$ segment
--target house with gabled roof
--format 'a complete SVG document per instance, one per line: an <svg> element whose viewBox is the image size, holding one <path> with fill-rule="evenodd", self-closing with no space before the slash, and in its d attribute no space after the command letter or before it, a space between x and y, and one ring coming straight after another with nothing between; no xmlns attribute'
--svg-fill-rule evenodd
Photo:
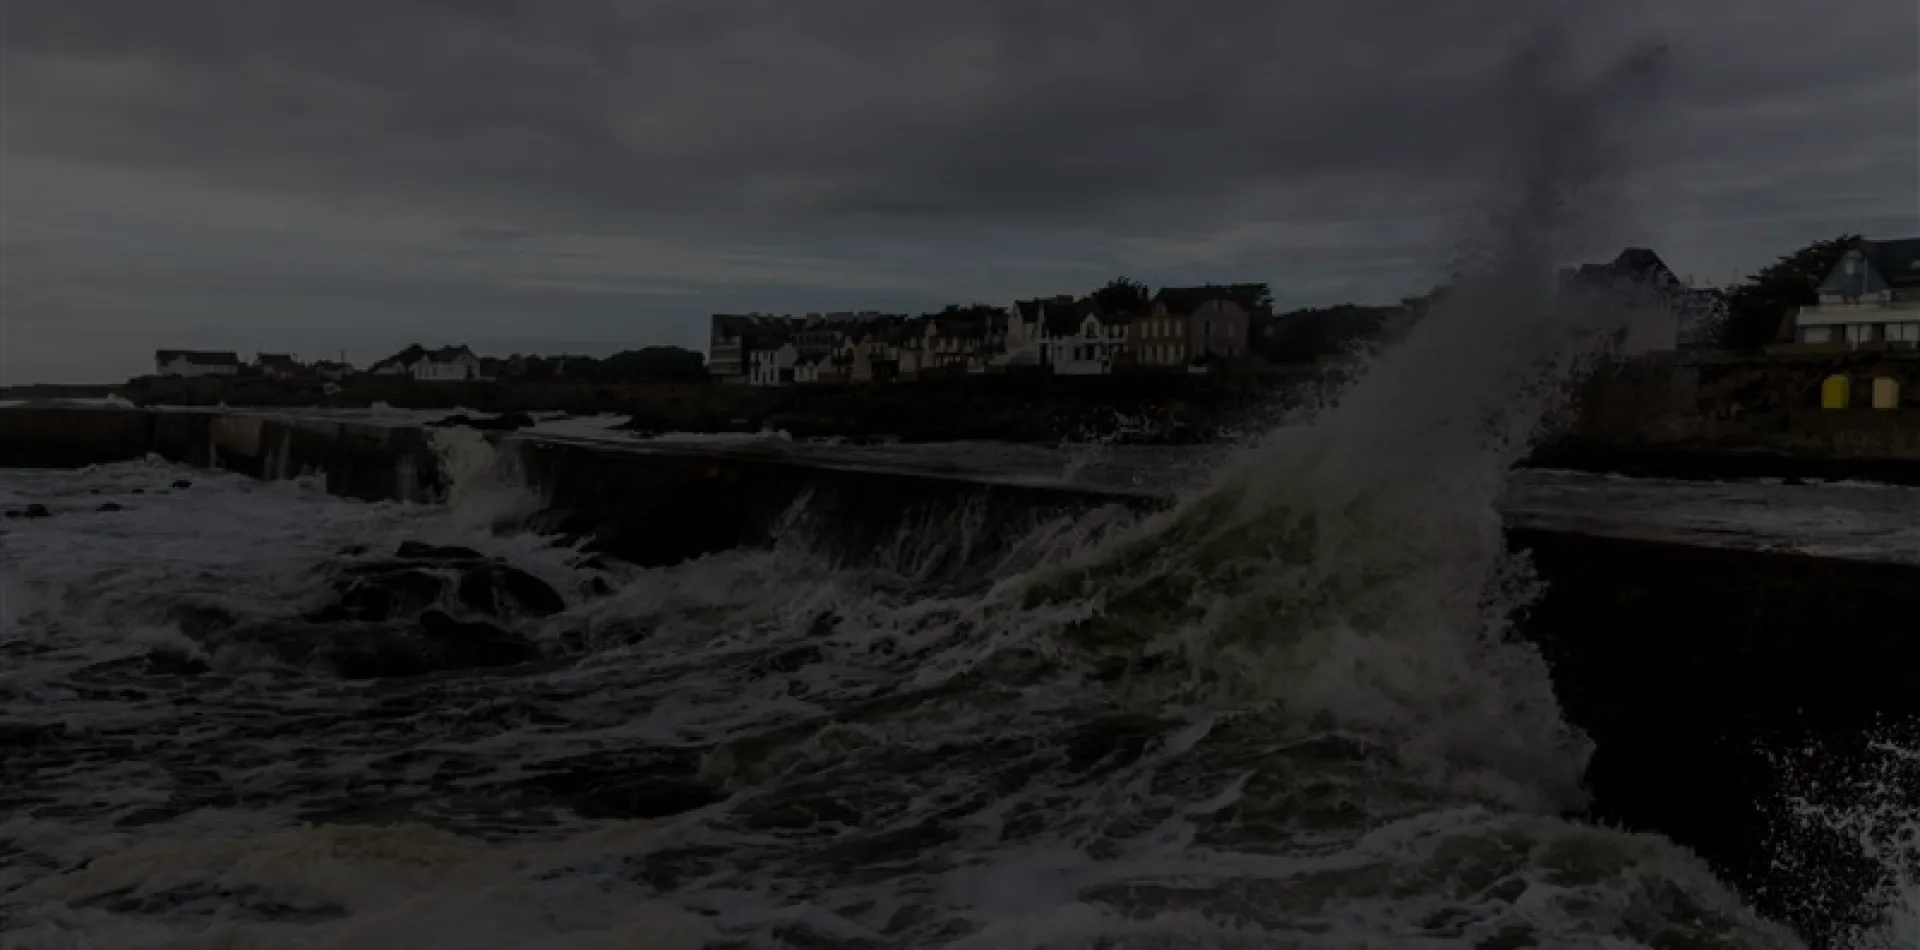
<svg viewBox="0 0 1920 950"><path fill-rule="evenodd" d="M1046 363L1055 375L1101 375L1110 373L1130 356L1131 331L1136 322L1136 315L1128 312L1107 310L1090 298L1070 303L1050 302L1042 309L1042 328Z"/></svg>
<svg viewBox="0 0 1920 950"><path fill-rule="evenodd" d="M469 348L463 346L444 346L438 349L427 351L409 366L410 375L417 381L436 381L440 382L469 380L478 377L479 361Z"/></svg>
<svg viewBox="0 0 1920 950"><path fill-rule="evenodd" d="M1244 358L1249 352L1251 318L1258 305L1257 285L1210 285L1195 287L1163 288L1155 294L1150 310L1142 316L1133 335L1135 356L1142 365L1167 369L1207 365L1214 360Z"/></svg>
<svg viewBox="0 0 1920 950"><path fill-rule="evenodd" d="M1622 353L1640 353L1676 350L1684 336L1713 322L1714 311L1719 304L1716 294L1694 288L1678 277L1657 253L1646 247L1627 247L1611 261L1561 270L1560 291L1585 295L1589 301L1610 309L1610 321L1620 323L1619 344Z"/></svg>
<svg viewBox="0 0 1920 950"><path fill-rule="evenodd" d="M1801 308L1796 317L1795 342L1808 343L1890 344L1920 346L1920 237L1894 240L1857 240L1842 256L1818 286L1819 303Z"/></svg>

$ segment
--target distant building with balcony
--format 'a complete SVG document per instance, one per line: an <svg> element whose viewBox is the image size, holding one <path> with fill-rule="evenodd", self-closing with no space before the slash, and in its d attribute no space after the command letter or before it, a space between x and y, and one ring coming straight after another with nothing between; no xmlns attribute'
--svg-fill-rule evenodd
<svg viewBox="0 0 1920 950"><path fill-rule="evenodd" d="M1901 344L1920 347L1920 237L1896 240L1860 240L1847 250L1818 287L1819 303L1801 308L1796 317L1795 342L1806 344Z"/></svg>

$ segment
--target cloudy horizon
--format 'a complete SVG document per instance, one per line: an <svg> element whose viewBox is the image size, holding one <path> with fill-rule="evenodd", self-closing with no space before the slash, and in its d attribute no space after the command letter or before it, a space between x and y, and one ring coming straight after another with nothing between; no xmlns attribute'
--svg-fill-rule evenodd
<svg viewBox="0 0 1920 950"><path fill-rule="evenodd" d="M703 349L709 312L926 308L1087 290L1121 273L1155 284L1266 280L1281 306L1391 302L1440 280L1525 95L1502 71L1547 16L1565 39L1554 68L1583 83L1640 50L1662 50L1661 94L1624 92L1620 202L1573 253L1603 260L1626 244L1648 245L1695 282L1721 286L1808 242L1841 234L1920 235L1920 12L1910 0L1866 0L1830 17L1806 3L1625 0L1602 11L1530 0L1356 0L1276 5L1246 0L1192 0L1177 7L1087 0L911 5L852 0L818 4L491 0L176 0L0 0L0 317L0 382L111 382L149 369L156 347L286 352L367 363L409 344L469 343L479 352L609 352L658 343Z"/></svg>

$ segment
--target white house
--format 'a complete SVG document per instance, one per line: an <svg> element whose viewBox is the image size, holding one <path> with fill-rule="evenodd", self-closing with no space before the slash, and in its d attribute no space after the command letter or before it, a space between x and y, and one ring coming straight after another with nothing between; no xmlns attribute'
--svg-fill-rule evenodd
<svg viewBox="0 0 1920 950"><path fill-rule="evenodd" d="M793 383L796 378L795 366L799 356L797 348L791 343L785 343L774 349L757 349L750 352L749 384L755 386L778 386Z"/></svg>
<svg viewBox="0 0 1920 950"><path fill-rule="evenodd" d="M156 354L156 375L182 377L225 376L236 376L241 366L236 352L225 352L171 350L158 350Z"/></svg>
<svg viewBox="0 0 1920 950"><path fill-rule="evenodd" d="M1049 313L1041 327L1045 334L1046 360L1055 375L1098 375L1112 372L1116 359L1128 351L1132 314L1104 313L1091 306L1082 306L1073 313Z"/></svg>
<svg viewBox="0 0 1920 950"><path fill-rule="evenodd" d="M450 347L428 352L408 368L415 381L463 381L478 377L478 360L467 346Z"/></svg>
<svg viewBox="0 0 1920 950"><path fill-rule="evenodd" d="M1796 318L1795 342L1829 344L1889 344L1902 347L1920 346L1920 238L1893 240L1857 240L1818 285L1818 304L1800 308Z"/></svg>

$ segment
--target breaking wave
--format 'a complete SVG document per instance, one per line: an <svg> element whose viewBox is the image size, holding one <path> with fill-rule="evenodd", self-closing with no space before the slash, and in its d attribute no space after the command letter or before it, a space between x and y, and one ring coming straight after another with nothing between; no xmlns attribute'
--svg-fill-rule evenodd
<svg viewBox="0 0 1920 950"><path fill-rule="evenodd" d="M1530 143L1491 250L1425 321L1323 412L1266 434L1165 514L1045 524L980 577L942 574L940 547L968 544L964 511L858 563L819 556L801 510L781 543L642 571L524 530L532 501L509 456L475 433L437 432L449 503L361 505L329 498L311 480L261 484L145 463L70 473L5 472L5 502L43 501L51 514L8 527L0 724L0 930L8 947L725 947L1796 947L1671 841L1576 823L1587 742L1562 719L1541 661L1507 626L1534 590L1526 565L1505 553L1493 501L1569 370L1613 330L1604 312L1561 306L1549 267L1572 231L1609 79L1546 87L1552 133ZM1892 917L1856 944L1905 939Z"/></svg>

